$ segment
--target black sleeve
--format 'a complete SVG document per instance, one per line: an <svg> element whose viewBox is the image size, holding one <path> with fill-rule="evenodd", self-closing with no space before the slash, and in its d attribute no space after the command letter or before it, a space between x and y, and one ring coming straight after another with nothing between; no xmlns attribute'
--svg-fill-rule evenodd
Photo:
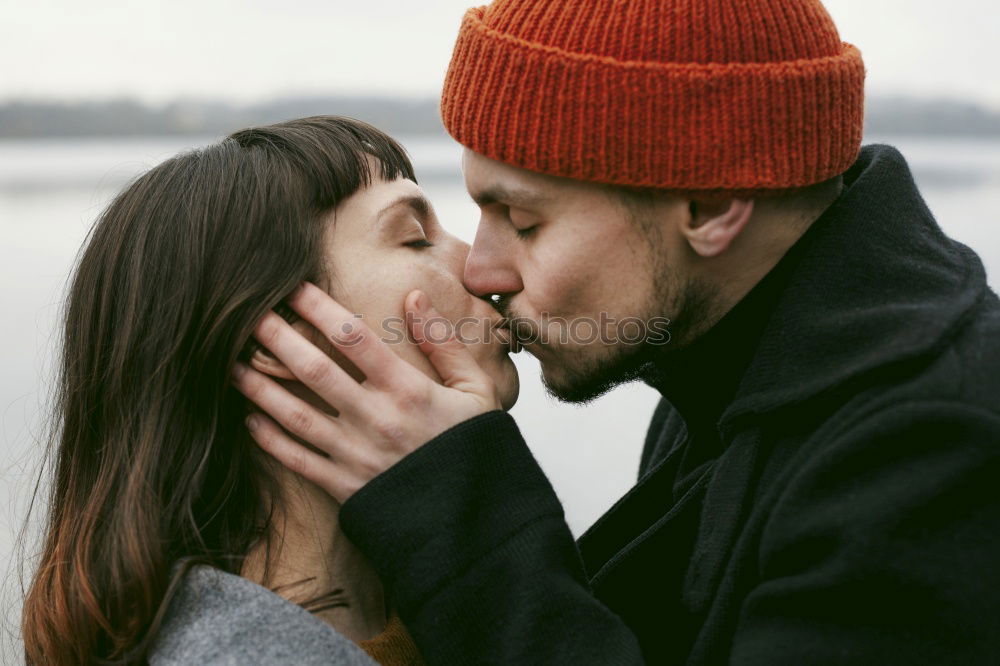
<svg viewBox="0 0 1000 666"><path fill-rule="evenodd" d="M592 595L573 536L565 522L561 505L510 416L498 410L464 422L435 438L357 492L342 506L341 525L346 535L370 558L388 590L390 599L429 664L601 664L639 664L643 661L637 640L622 621Z"/></svg>
<svg viewBox="0 0 1000 666"><path fill-rule="evenodd" d="M969 406L941 403L918 403L876 413L829 444L803 452L804 461L786 481L763 529L757 566L761 580L746 597L732 647L732 663L744 666L883 664L996 664L1000 656L1000 418Z"/></svg>

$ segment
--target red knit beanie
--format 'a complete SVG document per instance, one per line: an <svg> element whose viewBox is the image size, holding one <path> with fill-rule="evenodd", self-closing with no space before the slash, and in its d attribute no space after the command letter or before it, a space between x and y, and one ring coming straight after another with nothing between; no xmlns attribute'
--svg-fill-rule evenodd
<svg viewBox="0 0 1000 666"><path fill-rule="evenodd" d="M815 184L846 171L859 154L863 123L864 67L858 48L841 41L835 25L819 0L496 0L488 6L470 9L465 15L443 90L442 115L445 127L456 140L477 153L529 170L595 182L676 190L734 190L785 189Z"/></svg>

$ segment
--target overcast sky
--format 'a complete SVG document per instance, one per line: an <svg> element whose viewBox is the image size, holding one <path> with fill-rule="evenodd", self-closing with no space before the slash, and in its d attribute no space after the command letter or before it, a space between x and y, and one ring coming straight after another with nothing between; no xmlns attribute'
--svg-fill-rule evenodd
<svg viewBox="0 0 1000 666"><path fill-rule="evenodd" d="M0 99L100 99L125 96L155 103L183 97L246 102L293 94L370 93L429 97L438 94L463 10L476 0L0 0ZM826 5L840 27L842 38L861 47L867 65L869 94L901 93L925 97L957 97L978 101L1000 110L1000 80L994 64L1000 59L1000 12L996 0L827 0Z"/></svg>

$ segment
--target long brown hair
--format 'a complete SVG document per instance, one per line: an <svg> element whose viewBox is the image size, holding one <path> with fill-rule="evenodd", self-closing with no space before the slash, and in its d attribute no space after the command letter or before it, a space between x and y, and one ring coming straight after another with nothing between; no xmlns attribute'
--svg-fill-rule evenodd
<svg viewBox="0 0 1000 666"><path fill-rule="evenodd" d="M40 562L25 598L21 624L26 658L29 664L143 663L171 594L189 565L201 562L237 574L247 550L267 533L278 489L266 470L267 460L244 431L246 403L227 380L234 363L246 350L253 324L304 280L318 281L324 271L321 216L376 177L416 179L406 153L390 137L359 121L334 117L315 117L239 131L213 146L177 155L139 177L113 200L91 231L72 279L65 311L61 364L56 393L57 434L50 448L49 511Z"/></svg>

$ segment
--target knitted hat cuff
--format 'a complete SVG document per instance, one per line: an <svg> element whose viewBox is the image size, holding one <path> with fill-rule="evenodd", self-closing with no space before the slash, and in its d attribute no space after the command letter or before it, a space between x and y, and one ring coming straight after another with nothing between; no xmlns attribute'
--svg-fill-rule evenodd
<svg viewBox="0 0 1000 666"><path fill-rule="evenodd" d="M619 61L533 43L494 30L483 22L483 7L466 12L445 83L441 108L444 125L456 140L481 155L530 170L593 182L677 190L728 190L787 189L821 182L846 171L860 151L864 101L864 67L859 50L846 42L841 53L831 57L772 63L699 64Z"/></svg>

